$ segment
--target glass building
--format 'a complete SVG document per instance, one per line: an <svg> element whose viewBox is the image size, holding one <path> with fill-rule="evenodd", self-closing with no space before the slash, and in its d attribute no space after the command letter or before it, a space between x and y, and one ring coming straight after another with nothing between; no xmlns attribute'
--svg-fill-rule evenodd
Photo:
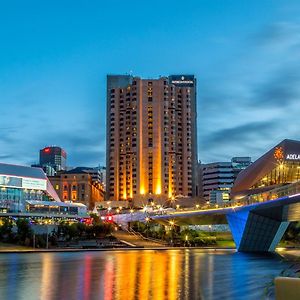
<svg viewBox="0 0 300 300"><path fill-rule="evenodd" d="M300 180L300 141L290 140L286 139L274 147L239 174L231 191L231 195L235 200L244 199L251 199L251 201L257 202L275 199L286 194L288 189L290 189L296 186Z"/></svg>
<svg viewBox="0 0 300 300"><path fill-rule="evenodd" d="M61 201L52 185L42 169L24 166L20 166L0 163L0 213L24 213L37 212L49 213L53 212L61 214L79 214L86 213L86 206L82 204L81 205L70 203L65 203Z"/></svg>

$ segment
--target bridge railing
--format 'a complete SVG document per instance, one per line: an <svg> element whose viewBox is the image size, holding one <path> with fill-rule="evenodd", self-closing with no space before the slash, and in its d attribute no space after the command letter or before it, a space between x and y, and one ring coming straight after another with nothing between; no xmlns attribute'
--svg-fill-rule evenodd
<svg viewBox="0 0 300 300"><path fill-rule="evenodd" d="M243 206L257 203L271 201L283 197L293 195L300 193L300 181L293 183L282 186L262 193L250 195L235 201L230 201L218 204L208 204L197 207L192 207L194 208L189 207L185 208L183 207L177 208L172 212L181 211L181 212L188 211L194 211L205 210L218 209L234 207L239 206ZM163 211L161 212L152 212L148 215L167 214L173 213L169 211Z"/></svg>
<svg viewBox="0 0 300 300"><path fill-rule="evenodd" d="M265 202L283 197L292 195L300 193L300 181L293 183L282 186L265 192L259 194L255 194L247 196L235 202L241 205L247 205L256 203L261 202Z"/></svg>

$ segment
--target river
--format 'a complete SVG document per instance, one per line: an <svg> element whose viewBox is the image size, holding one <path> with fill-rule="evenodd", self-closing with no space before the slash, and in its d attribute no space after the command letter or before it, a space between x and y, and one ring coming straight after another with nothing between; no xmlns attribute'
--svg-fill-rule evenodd
<svg viewBox="0 0 300 300"><path fill-rule="evenodd" d="M265 299L265 288L271 280L283 270L289 267L292 263L282 259L279 255L259 255L239 253L232 250L210 250L188 249L186 250L149 250L70 252L0 254L0 299L28 299L32 300L37 299L47 300L54 299L70 300L75 299L102 299L109 300L118 299L122 300L171 299Z"/></svg>

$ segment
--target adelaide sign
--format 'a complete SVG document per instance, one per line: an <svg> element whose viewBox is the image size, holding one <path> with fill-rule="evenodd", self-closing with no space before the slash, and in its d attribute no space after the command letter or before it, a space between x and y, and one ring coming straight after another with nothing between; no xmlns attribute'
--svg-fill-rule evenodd
<svg viewBox="0 0 300 300"><path fill-rule="evenodd" d="M276 147L274 151L274 158L281 162L285 159L288 160L300 160L300 154L295 153L291 153L285 154L282 147L280 146L281 147Z"/></svg>
<svg viewBox="0 0 300 300"><path fill-rule="evenodd" d="M287 160L300 160L300 154L290 153L292 154L287 154L286 157Z"/></svg>

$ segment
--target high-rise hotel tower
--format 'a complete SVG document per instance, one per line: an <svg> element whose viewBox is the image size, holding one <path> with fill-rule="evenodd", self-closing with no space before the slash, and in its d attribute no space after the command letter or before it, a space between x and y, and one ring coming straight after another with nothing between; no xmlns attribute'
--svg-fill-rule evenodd
<svg viewBox="0 0 300 300"><path fill-rule="evenodd" d="M196 195L197 138L196 121L196 78L192 75L173 75L156 79L143 79L126 75L107 75L107 82L107 199L112 200L166 200L180 195L191 197Z"/></svg>

